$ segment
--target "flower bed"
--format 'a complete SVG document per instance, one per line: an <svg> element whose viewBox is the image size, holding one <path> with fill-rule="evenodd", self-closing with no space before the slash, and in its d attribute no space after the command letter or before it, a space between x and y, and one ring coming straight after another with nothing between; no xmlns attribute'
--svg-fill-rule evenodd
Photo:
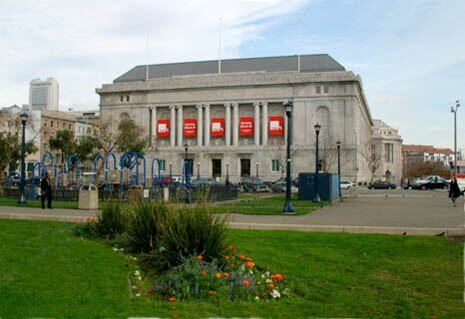
<svg viewBox="0 0 465 319"><path fill-rule="evenodd" d="M222 263L215 260L207 263L201 255L184 259L182 264L169 270L161 276L152 289L152 295L162 299L164 298L170 301L175 300L224 298L230 300L271 299L276 300L289 295L289 289L285 287L284 276L281 274L273 274L259 267L254 263L252 258L236 253L236 249L231 245L229 249L229 254L224 256Z"/></svg>

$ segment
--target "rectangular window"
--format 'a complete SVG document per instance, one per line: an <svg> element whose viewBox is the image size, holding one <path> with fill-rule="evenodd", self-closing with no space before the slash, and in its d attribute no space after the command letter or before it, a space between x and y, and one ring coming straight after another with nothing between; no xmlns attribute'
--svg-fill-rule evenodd
<svg viewBox="0 0 465 319"><path fill-rule="evenodd" d="M52 120L50 123L50 127L54 127L54 122Z"/></svg>
<svg viewBox="0 0 465 319"><path fill-rule="evenodd" d="M272 171L275 172L279 172L280 170L279 160L275 159L273 159L272 162Z"/></svg>
<svg viewBox="0 0 465 319"><path fill-rule="evenodd" d="M165 171L165 164L166 166L165 160L160 160L159 163L160 169L161 171Z"/></svg>
<svg viewBox="0 0 465 319"><path fill-rule="evenodd" d="M130 97L128 94L126 97L126 101L129 102L130 101Z"/></svg>
<svg viewBox="0 0 465 319"><path fill-rule="evenodd" d="M324 88L323 89L324 93L329 93L329 87L330 86L326 85L322 87Z"/></svg>
<svg viewBox="0 0 465 319"><path fill-rule="evenodd" d="M321 94L321 87L319 86L315 86L316 94Z"/></svg>
<svg viewBox="0 0 465 319"><path fill-rule="evenodd" d="M389 143L388 143L386 144L385 145L385 161L388 162L393 162L393 144Z"/></svg>
<svg viewBox="0 0 465 319"><path fill-rule="evenodd" d="M124 101L124 97L122 94L120 97L120 102L123 102Z"/></svg>

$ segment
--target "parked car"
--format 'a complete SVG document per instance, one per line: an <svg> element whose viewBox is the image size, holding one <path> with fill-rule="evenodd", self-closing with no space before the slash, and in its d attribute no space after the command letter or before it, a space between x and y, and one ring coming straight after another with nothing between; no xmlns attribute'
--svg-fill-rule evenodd
<svg viewBox="0 0 465 319"><path fill-rule="evenodd" d="M272 182L270 187L273 192L278 193L286 192L286 178L281 178L277 180L273 182ZM296 186L295 187L294 182L292 182L291 185L291 192L298 192L298 190Z"/></svg>
<svg viewBox="0 0 465 319"><path fill-rule="evenodd" d="M440 177L434 176L432 176L424 180L418 180L412 183L411 185L412 189L420 189L424 190L429 189L447 189L449 186L448 182L444 179Z"/></svg>
<svg viewBox="0 0 465 319"><path fill-rule="evenodd" d="M343 189L350 189L356 187L356 184L352 182L348 181L344 181L344 180L340 182L340 188Z"/></svg>
<svg viewBox="0 0 465 319"><path fill-rule="evenodd" d="M378 180L380 181L375 181L373 184L369 185L368 186L369 189L394 189L397 187L396 184L393 183L388 181L382 181Z"/></svg>
<svg viewBox="0 0 465 319"><path fill-rule="evenodd" d="M239 184L239 189L244 192L270 192L271 190L269 186L262 180L260 178L254 177L244 177Z"/></svg>

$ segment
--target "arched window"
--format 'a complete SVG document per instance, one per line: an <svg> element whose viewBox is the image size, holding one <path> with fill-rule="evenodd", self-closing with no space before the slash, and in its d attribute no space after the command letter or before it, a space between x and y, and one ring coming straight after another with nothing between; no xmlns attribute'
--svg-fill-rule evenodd
<svg viewBox="0 0 465 319"><path fill-rule="evenodd" d="M328 108L324 106L321 106L317 108L316 113L316 119L315 124L317 123L321 125L320 136L320 141L325 143L329 143L330 141L330 114Z"/></svg>
<svg viewBox="0 0 465 319"><path fill-rule="evenodd" d="M124 112L120 114L120 119L121 121L125 120L129 120L130 118L129 114L126 112Z"/></svg>

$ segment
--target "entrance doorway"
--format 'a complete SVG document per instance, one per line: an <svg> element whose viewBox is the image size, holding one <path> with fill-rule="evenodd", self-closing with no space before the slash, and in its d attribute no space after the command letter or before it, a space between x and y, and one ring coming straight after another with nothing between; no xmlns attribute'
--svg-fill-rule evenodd
<svg viewBox="0 0 465 319"><path fill-rule="evenodd" d="M241 159L240 164L241 162L241 177L250 177L251 173L251 160L249 159Z"/></svg>
<svg viewBox="0 0 465 319"><path fill-rule="evenodd" d="M213 178L217 178L217 177L221 178L222 174L222 160L220 159L212 159L212 176Z"/></svg>

